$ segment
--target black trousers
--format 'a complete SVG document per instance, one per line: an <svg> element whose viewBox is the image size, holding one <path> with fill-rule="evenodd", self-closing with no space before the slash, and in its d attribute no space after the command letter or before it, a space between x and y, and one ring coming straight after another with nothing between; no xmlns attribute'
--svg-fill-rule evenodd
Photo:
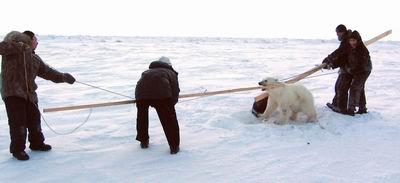
<svg viewBox="0 0 400 183"><path fill-rule="evenodd" d="M148 118L149 105L155 108L159 117L161 123L169 145L171 149L179 147L180 142L179 127L176 115L175 107L175 102L171 99L164 99L160 100L139 100L136 102L137 110L137 122L136 126L137 132L136 140L141 141L149 141L148 126L149 121Z"/></svg>
<svg viewBox="0 0 400 183"><path fill-rule="evenodd" d="M333 100L332 98L332 103L334 106L338 106L338 101L337 103L338 97L338 93L340 92L341 88L343 82L347 82L344 80L346 79L343 75L339 73L338 77L335 83L335 94ZM343 96L342 96L341 100L346 101L346 105L347 103L347 99L348 101L347 95Z"/></svg>
<svg viewBox="0 0 400 183"><path fill-rule="evenodd" d="M28 140L32 146L40 145L43 144L45 139L42 132L41 126L40 113L38 109L37 105L25 99L18 97L6 97L4 101L7 113L10 130L10 137L11 141L10 146L10 153L23 151L25 150L25 146L27 134L27 128L29 133Z"/></svg>
<svg viewBox="0 0 400 183"><path fill-rule="evenodd" d="M339 86L338 94L338 98L337 100L339 108L344 109L350 108L353 109L356 107L362 108L366 108L366 107L365 84L371 72L363 72L365 73L353 74L354 75L347 73L341 74L343 78L342 81ZM348 95L348 99L347 101L347 97Z"/></svg>

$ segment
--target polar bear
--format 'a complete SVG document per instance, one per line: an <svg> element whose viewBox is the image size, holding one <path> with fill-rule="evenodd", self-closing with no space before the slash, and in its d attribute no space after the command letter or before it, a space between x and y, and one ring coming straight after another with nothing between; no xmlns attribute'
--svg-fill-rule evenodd
<svg viewBox="0 0 400 183"><path fill-rule="evenodd" d="M279 82L274 78L268 77L259 82L259 85L267 87L265 89L269 96L266 110L259 117L267 119L271 116L271 114L279 108L281 109L280 119L276 122L280 123L284 123L289 121L289 119L295 121L299 112L302 112L306 114L308 122L315 122L317 119L313 96L309 90L303 86L298 84L286 84Z"/></svg>

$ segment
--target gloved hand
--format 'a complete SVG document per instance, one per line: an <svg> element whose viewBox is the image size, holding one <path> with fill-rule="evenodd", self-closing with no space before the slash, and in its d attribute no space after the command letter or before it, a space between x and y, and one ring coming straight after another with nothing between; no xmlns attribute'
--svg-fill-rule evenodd
<svg viewBox="0 0 400 183"><path fill-rule="evenodd" d="M329 56L325 58L322 63L330 63L331 61L331 59L329 57Z"/></svg>
<svg viewBox="0 0 400 183"><path fill-rule="evenodd" d="M324 69L331 70L332 68L332 64L330 63L326 63L326 65L322 68Z"/></svg>
<svg viewBox="0 0 400 183"><path fill-rule="evenodd" d="M70 84L72 84L76 81L74 77L70 74L69 73L65 73L64 72L63 77L64 82L66 82Z"/></svg>

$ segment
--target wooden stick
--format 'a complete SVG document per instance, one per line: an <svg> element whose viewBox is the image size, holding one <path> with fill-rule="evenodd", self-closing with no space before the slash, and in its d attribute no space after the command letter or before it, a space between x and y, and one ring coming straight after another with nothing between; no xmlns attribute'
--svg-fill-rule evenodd
<svg viewBox="0 0 400 183"><path fill-rule="evenodd" d="M391 34L392 32L392 30L389 30L369 40L364 42L365 45L367 46L378 41L379 40Z"/></svg>
<svg viewBox="0 0 400 183"><path fill-rule="evenodd" d="M108 102L102 103L90 104L71 106L65 107L61 107L49 108L43 109L43 111L44 113L53 112L65 111L72 110L84 109L89 108L93 108L102 107L119 105L128 104L132 104L136 102L136 100L125 100L123 101Z"/></svg>
<svg viewBox="0 0 400 183"><path fill-rule="evenodd" d="M289 80L284 83L288 84L291 84L299 81L316 72L322 69L322 68L327 64L323 63L301 74L300 74L294 78ZM393 30L389 30L363 43L367 46L378 41L379 40L391 34ZM255 101L257 102L269 96L267 95L264 91L263 93L255 97Z"/></svg>
<svg viewBox="0 0 400 183"><path fill-rule="evenodd" d="M89 108L93 108L111 106L128 104L132 104L136 102L136 100L126 100L122 101L108 102L103 103L89 104L72 106L64 107L49 108L43 109L43 113L54 112L83 109ZM197 93L180 95L179 98L183 98L198 97L215 95L222 94L238 92L253 90L265 88L266 87L261 86L258 86L254 87L248 87L231 89L216 91Z"/></svg>

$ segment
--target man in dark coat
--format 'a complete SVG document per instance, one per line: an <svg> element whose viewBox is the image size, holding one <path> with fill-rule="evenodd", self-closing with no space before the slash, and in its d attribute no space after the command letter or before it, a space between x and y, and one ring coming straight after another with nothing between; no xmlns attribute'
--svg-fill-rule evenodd
<svg viewBox="0 0 400 183"><path fill-rule="evenodd" d="M334 69L339 67L340 69L338 77L335 84L335 95L333 99L332 98L332 103L327 103L326 105L334 111L340 113L347 114L347 104L346 106L338 106L338 100L345 101L346 101L346 105L348 99L346 94L346 96L342 95L340 99L337 94L341 91L345 89L344 88L343 83L347 83L346 79L343 74L344 72L343 68L344 66L342 63L346 62L348 49L348 38L351 32L351 30L347 30L347 28L342 24L341 24L336 27L336 31L338 38L339 41L341 41L340 46L333 52L326 57L322 62L327 64L328 65L323 68L326 69Z"/></svg>
<svg viewBox="0 0 400 183"><path fill-rule="evenodd" d="M137 110L137 125L136 123L137 133L136 140L140 141L141 148L148 148L149 141L148 128L148 111L150 105L155 108L157 112L169 145L171 154L176 154L179 150L180 139L178 123L175 110L175 105L178 101L179 93L180 92L178 80L178 73L173 68L168 58L166 57L161 57L160 59L151 63L148 70L142 73L142 75L136 86L135 94Z"/></svg>
<svg viewBox="0 0 400 183"><path fill-rule="evenodd" d="M338 96L340 98L344 95L348 96L348 89L349 91L349 95L348 106L346 101L338 101L338 106L347 106L347 112L352 115L354 115L357 106L358 108L357 114L367 113L365 91L365 83L368 78L370 74L372 69L372 65L368 49L366 48L358 31L353 31L349 37L349 46L348 59L342 65L344 64L344 68L343 77L345 81L342 86L343 90L339 91Z"/></svg>
<svg viewBox="0 0 400 183"><path fill-rule="evenodd" d="M37 86L35 82L36 76L58 83L65 82L72 84L75 80L69 73L61 73L53 69L43 62L34 52L37 46L37 38L30 30L23 33L13 31L4 37L4 42L8 43L17 42L24 45L24 49L17 51L8 49L4 49L0 45L0 52L2 55L2 69L1 76L2 82L1 93L6 109L9 122L11 143L10 144L10 152L17 160L28 160L29 158L25 151L25 143L27 135L27 128L29 133L28 139L30 143L30 149L36 151L47 151L51 150L51 146L44 143L45 138L42 132L41 126L40 113L38 107L38 100L36 92Z"/></svg>

